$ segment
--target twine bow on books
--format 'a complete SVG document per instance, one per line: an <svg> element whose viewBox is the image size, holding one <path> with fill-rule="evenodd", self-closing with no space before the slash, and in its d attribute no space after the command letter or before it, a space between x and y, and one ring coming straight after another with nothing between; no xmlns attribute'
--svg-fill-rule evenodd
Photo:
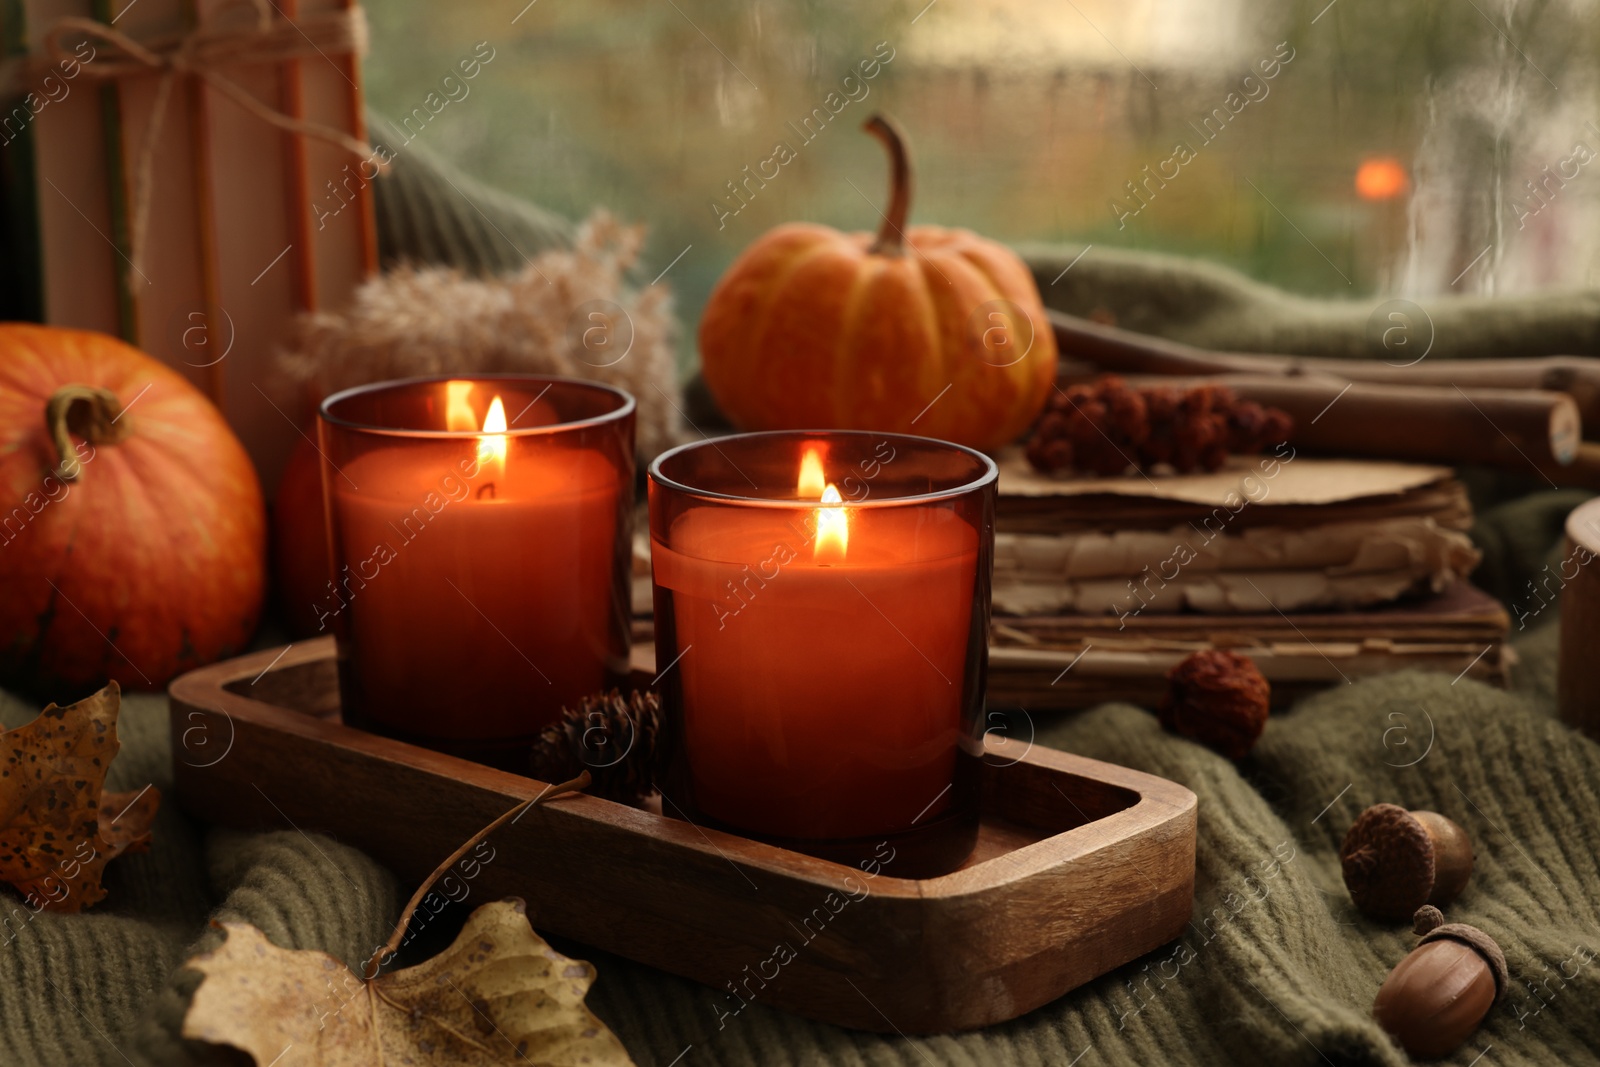
<svg viewBox="0 0 1600 1067"><path fill-rule="evenodd" d="M59 17L42 35L39 49L10 71L4 81L7 88L32 85L62 62L80 63L80 76L101 82L156 74L160 80L136 160L131 189L128 286L132 289L135 276L150 281L140 270L152 190L154 159L177 78L194 77L277 129L333 143L382 167L384 162L370 144L339 129L292 116L264 103L222 73L239 67L338 54L364 54L367 42L367 25L361 7L312 13L290 20L278 16L269 0L247 0L254 15L252 21L213 19L188 31L139 40L103 22L76 16ZM67 46L68 40L90 40L96 52L88 61Z"/></svg>

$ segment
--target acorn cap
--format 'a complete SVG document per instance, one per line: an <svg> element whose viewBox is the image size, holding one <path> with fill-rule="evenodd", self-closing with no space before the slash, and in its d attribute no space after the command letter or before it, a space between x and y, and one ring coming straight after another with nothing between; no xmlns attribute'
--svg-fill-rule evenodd
<svg viewBox="0 0 1600 1067"><path fill-rule="evenodd" d="M1493 938L1477 927L1462 923L1445 923L1439 908L1424 906L1414 914L1414 931L1422 935L1418 943L1419 947L1430 942L1442 940L1453 940L1466 945L1478 953L1490 970L1496 985L1495 1004L1502 1000L1509 983L1509 970L1503 952Z"/></svg>
<svg viewBox="0 0 1600 1067"><path fill-rule="evenodd" d="M1404 919L1428 902L1434 886L1436 867L1433 841L1422 824L1405 809L1393 804L1381 803L1366 809L1352 824L1343 841L1340 852L1344 881L1358 909L1375 917L1396 920Z"/></svg>

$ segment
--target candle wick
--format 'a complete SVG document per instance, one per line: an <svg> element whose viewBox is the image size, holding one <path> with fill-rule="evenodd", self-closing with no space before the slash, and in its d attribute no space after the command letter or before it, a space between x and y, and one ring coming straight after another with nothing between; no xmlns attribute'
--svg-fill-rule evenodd
<svg viewBox="0 0 1600 1067"><path fill-rule="evenodd" d="M483 499L486 493L490 499L496 498L496 486L494 482L490 482L478 488L476 495L476 499Z"/></svg>

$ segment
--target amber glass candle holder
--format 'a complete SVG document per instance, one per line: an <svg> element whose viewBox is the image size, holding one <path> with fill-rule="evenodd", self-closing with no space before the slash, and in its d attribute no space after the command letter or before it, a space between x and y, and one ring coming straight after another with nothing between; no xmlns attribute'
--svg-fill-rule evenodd
<svg viewBox="0 0 1600 1067"><path fill-rule="evenodd" d="M516 765L527 741L582 696L625 681L627 675L631 535L634 489L634 400L621 390L588 382L523 374L456 379L414 379L364 386L332 395L322 404L319 432L332 567L318 619L337 636L340 688L346 722L504 767Z"/></svg>
<svg viewBox="0 0 1600 1067"><path fill-rule="evenodd" d="M878 862L890 876L913 877L955 869L971 851L977 832L977 779L987 662L996 466L979 452L945 442L892 434L841 431L754 433L688 444L661 455L649 468L649 503L658 683L665 707L668 766L662 783L665 811L843 863Z"/></svg>

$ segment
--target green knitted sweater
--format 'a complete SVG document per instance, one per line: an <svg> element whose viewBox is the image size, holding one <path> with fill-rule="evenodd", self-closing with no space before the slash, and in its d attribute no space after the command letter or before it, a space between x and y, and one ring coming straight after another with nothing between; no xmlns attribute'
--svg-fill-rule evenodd
<svg viewBox="0 0 1600 1067"><path fill-rule="evenodd" d="M1238 766L1160 729L1149 711L1120 704L1037 724L1039 742L1166 776L1191 788L1200 800L1194 921L1181 939L1018 1020L979 1032L915 1039L850 1032L755 1005L719 1030L716 991L576 944L560 947L596 962L600 976L590 1001L642 1065L981 1064L1404 1064L1406 1058L1370 1021L1370 1003L1385 975L1415 941L1407 931L1369 922L1351 907L1335 855L1344 830L1361 809L1380 800L1442 812L1464 826L1476 845L1477 872L1449 917L1485 928L1504 948L1513 981L1507 997L1451 1063L1600 1063L1600 748L1552 718L1555 636L1552 611L1522 641L1518 690L1509 693L1445 676L1404 673L1327 690L1272 720L1256 751ZM176 1037L197 976L183 961L217 943L208 919L250 921L280 946L323 949L354 963L385 937L410 889L348 844L292 832L247 835L208 827L181 814L168 796L156 822L154 848L110 865L107 900L84 915L32 915L15 896L0 892L0 1066L227 1063L220 1050ZM1212 269L1152 258L1106 257L1098 291L1093 254L1077 265L1069 307L1115 306L1122 321L1184 335L1202 317L1208 344L1247 348L1252 337L1294 337L1293 320L1268 329L1260 315L1291 315L1302 305ZM378 189L386 256L451 261L486 270L506 265L499 232L522 238L525 252L565 231L545 216L477 189L443 166L412 155ZM1546 492L1484 511L1477 529L1488 587L1510 599L1545 560L1563 515L1582 494ZM110 787L171 786L166 699L146 694L125 699ZM1503 317L1577 339L1594 334L1593 302L1575 297L1556 311L1508 304ZM1172 299L1171 293L1206 292L1219 278L1247 298L1229 304L1235 323ZM1360 308L1329 309L1323 327L1348 341L1366 319ZM37 710L5 697L0 721L15 727ZM1035 261L1042 283L1073 253ZM478 202L469 213L441 175ZM1459 313L1446 306L1430 309L1436 320Z"/></svg>

